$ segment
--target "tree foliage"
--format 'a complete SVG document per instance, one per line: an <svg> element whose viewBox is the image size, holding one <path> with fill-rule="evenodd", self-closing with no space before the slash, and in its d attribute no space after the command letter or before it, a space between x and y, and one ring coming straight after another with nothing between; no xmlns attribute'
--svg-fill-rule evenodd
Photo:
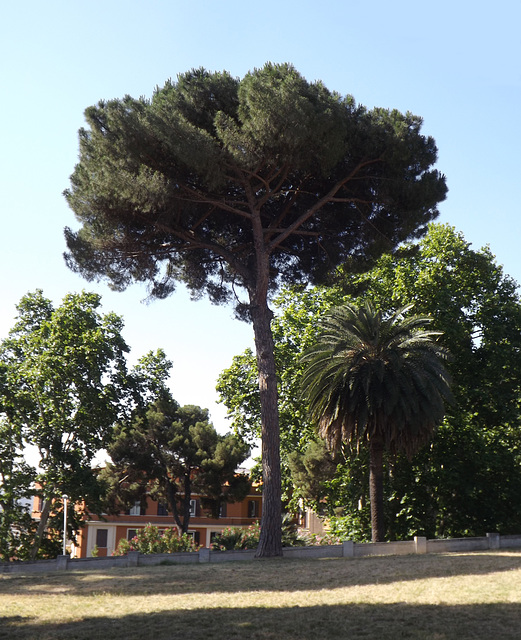
<svg viewBox="0 0 521 640"><path fill-rule="evenodd" d="M14 424L4 412L0 422L0 561L9 561L13 559L28 559L28 550L34 537L35 529L35 524L32 519L29 506L31 498L34 492L35 470L23 459L23 439L17 424Z"/></svg>
<svg viewBox="0 0 521 640"><path fill-rule="evenodd" d="M227 74L193 70L157 89L150 100L143 98L102 101L86 110L87 128L80 130L80 159L65 195L82 226L77 232L67 229L68 265L88 279L104 277L119 291L135 280L148 283L152 297L166 297L180 281L197 297L206 294L215 302L234 301L238 316L252 320L255 337L262 421L263 498L264 504L259 555L282 554L278 412L269 295L282 285L326 281L340 264L360 265L406 240L421 235L437 213L436 205L446 196L445 180L432 166L437 159L434 139L421 135L421 118L393 110L367 109L317 83L308 83L290 64L267 64L239 80Z"/></svg>
<svg viewBox="0 0 521 640"><path fill-rule="evenodd" d="M442 536L482 535L487 531L516 532L520 527L521 463L519 443L521 346L521 309L516 283L505 274L488 248L474 250L463 236L447 225L431 225L428 233L419 243L401 248L395 255L382 257L372 270L362 275L344 274L343 284L335 289L288 290L276 300L279 312L274 325L281 405L287 408L281 421L282 460L306 454L307 443L313 439L313 430L304 416L305 408L297 396L301 374L299 356L311 343L318 330L318 318L332 306L348 301L372 300L382 308L392 310L413 302L415 312L432 315L434 327L443 332L443 343L453 356L447 366L453 380L452 389L455 400L448 408L445 420L430 445L409 460L403 455L386 461L386 485L387 537L398 539L417 535ZM338 530L357 539L366 539L369 534L367 482L368 460L355 449L343 447L343 461L329 480L323 479L321 486L328 491L327 512L338 521ZM256 365L245 353L235 358L231 368L221 374L219 389L235 428L246 435L257 435L259 422L254 389L249 383L250 370ZM317 494L314 499L308 490L315 482L311 474L304 483L302 473L295 492L304 494L308 503L319 511L325 504Z"/></svg>
<svg viewBox="0 0 521 640"><path fill-rule="evenodd" d="M53 548L52 531L45 532L49 517L58 513L62 494L67 494L72 503L83 503L94 508L99 501L100 488L91 469L91 462L97 452L109 442L112 426L118 415L125 382L126 369L124 357L127 347L121 336L122 320L115 314L99 314L100 298L95 293L68 294L56 309L40 290L23 297L18 306L18 315L15 325L0 347L0 363L3 372L2 401L3 420L2 427L7 437L1 446L6 448L6 456L2 461L2 493L19 482L18 497L27 497L29 482L37 482L37 492L43 499L41 518L30 555L36 556L42 544ZM34 445L40 457L38 472L16 460L26 444ZM71 531L79 528L80 513L71 509L69 520ZM12 495L4 519L14 507Z"/></svg>
<svg viewBox="0 0 521 640"><path fill-rule="evenodd" d="M451 400L450 381L443 362L448 354L436 340L440 334L429 328L431 317L406 315L411 307L404 307L387 317L367 302L360 308L347 304L332 309L328 315L321 319L321 331L316 341L302 356L306 366L301 381L311 417L329 448L339 451L343 442L367 444L369 452L371 517L373 542L380 542L384 540L383 463L384 449L394 453L402 451L411 456L429 439L444 417L446 402Z"/></svg>
<svg viewBox="0 0 521 640"><path fill-rule="evenodd" d="M181 533L187 533L190 520L190 501L194 493L201 496L201 506L215 517L219 517L220 507L226 503L242 500L247 494L251 486L247 475L237 471L238 466L249 456L249 446L236 436L218 434L208 419L208 411L192 405L179 406L164 386L156 397L143 407L138 407L128 419L116 425L113 440L107 450L113 461L102 471L101 478L109 486L108 497L110 509L120 513L148 495L167 505L176 525ZM137 368L143 367L144 359Z"/></svg>

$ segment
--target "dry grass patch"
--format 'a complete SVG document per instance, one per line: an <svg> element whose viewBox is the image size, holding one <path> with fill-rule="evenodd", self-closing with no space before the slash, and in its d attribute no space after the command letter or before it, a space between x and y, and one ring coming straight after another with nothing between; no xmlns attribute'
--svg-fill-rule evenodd
<svg viewBox="0 0 521 640"><path fill-rule="evenodd" d="M300 560L268 560L219 565L178 565L162 567L37 575L0 575L0 639L85 640L99 637L105 640L163 639L182 638L193 640L250 638L260 640L282 639L315 640L334 638L377 638L384 640L399 638L419 638L427 640L505 638L519 638L521 626L521 553L512 552L344 559Z"/></svg>

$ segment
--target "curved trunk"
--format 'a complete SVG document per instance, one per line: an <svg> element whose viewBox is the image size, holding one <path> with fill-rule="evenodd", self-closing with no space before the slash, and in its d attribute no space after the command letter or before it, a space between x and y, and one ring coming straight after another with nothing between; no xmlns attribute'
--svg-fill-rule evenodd
<svg viewBox="0 0 521 640"><path fill-rule="evenodd" d="M51 510L52 502L51 498L45 498L43 504L37 529L33 542L30 553L30 559L35 560L38 554L47 525Z"/></svg>
<svg viewBox="0 0 521 640"><path fill-rule="evenodd" d="M177 506L177 493L175 489L175 486L172 482L168 481L166 487L167 501L171 510L178 533L180 535L182 534L182 530L183 524L180 518Z"/></svg>
<svg viewBox="0 0 521 640"><path fill-rule="evenodd" d="M274 346L271 328L271 321L272 313L265 301L258 304L252 304L251 311L255 340L260 393L263 481L261 531L256 557L269 557L282 555L281 529L281 482L280 459L280 438L277 395L277 380L274 353Z"/></svg>
<svg viewBox="0 0 521 640"><path fill-rule="evenodd" d="M383 477L383 458L384 446L382 438L378 436L373 436L370 441L369 445L370 453L370 472L369 483L371 516L372 542L383 542L385 530L384 523Z"/></svg>

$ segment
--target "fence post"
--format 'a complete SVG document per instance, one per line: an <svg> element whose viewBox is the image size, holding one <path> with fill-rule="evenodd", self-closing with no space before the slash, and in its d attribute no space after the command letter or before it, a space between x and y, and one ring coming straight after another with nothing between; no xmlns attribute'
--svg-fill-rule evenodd
<svg viewBox="0 0 521 640"><path fill-rule="evenodd" d="M488 548L491 549L499 549L500 547L500 534L498 533L487 533L486 536L488 540Z"/></svg>
<svg viewBox="0 0 521 640"><path fill-rule="evenodd" d="M346 540L342 542L343 548L343 557L354 557L354 542L349 540Z"/></svg>
<svg viewBox="0 0 521 640"><path fill-rule="evenodd" d="M141 554L137 551L129 551L127 555L127 567L137 567L139 564L139 556Z"/></svg>
<svg viewBox="0 0 521 640"><path fill-rule="evenodd" d="M58 555L56 561L56 568L58 571L67 570L68 560L69 556L67 554L65 555Z"/></svg>
<svg viewBox="0 0 521 640"><path fill-rule="evenodd" d="M415 553L418 554L426 554L427 552L427 537L416 536L414 537Z"/></svg>
<svg viewBox="0 0 521 640"><path fill-rule="evenodd" d="M199 550L199 562L201 563L205 563L210 562L210 548L205 547L201 547Z"/></svg>

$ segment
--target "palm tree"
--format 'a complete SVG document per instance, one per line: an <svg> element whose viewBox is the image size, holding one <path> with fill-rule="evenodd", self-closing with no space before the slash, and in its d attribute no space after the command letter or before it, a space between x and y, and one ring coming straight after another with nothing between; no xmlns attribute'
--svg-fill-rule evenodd
<svg viewBox="0 0 521 640"><path fill-rule="evenodd" d="M392 453L401 451L411 457L431 436L434 430L444 417L446 401L451 401L450 380L442 362L448 358L447 352L436 340L440 333L429 329L431 318L424 316L405 316L412 306L405 307L386 317L368 301L360 308L348 304L333 309L322 323L322 331L316 343L302 356L306 366L302 380L303 393L309 402L310 414L330 449L338 450L342 442L368 443L370 456L370 489L372 542L384 541L383 505L383 455L385 448Z"/></svg>

